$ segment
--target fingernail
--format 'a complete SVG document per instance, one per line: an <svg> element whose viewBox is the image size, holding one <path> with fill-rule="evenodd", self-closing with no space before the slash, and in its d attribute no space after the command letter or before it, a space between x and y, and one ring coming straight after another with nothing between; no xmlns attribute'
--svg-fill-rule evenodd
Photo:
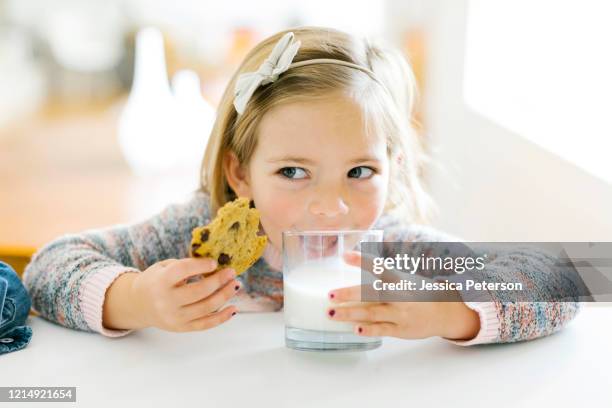
<svg viewBox="0 0 612 408"><path fill-rule="evenodd" d="M328 313L330 317L333 317L335 315L335 311L334 309L330 309Z"/></svg>
<svg viewBox="0 0 612 408"><path fill-rule="evenodd" d="M238 291L240 289L240 285L235 285L234 289L236 290L234 291Z"/></svg>
<svg viewBox="0 0 612 408"><path fill-rule="evenodd" d="M334 293L330 293L329 295L330 299L334 299L335 298L335 294Z"/></svg>
<svg viewBox="0 0 612 408"><path fill-rule="evenodd" d="M233 311L231 316L233 316L237 314L238 313L234 311L234 313Z"/></svg>
<svg viewBox="0 0 612 408"><path fill-rule="evenodd" d="M363 332L363 328L362 327L358 327L358 333L362 334L361 333Z"/></svg>

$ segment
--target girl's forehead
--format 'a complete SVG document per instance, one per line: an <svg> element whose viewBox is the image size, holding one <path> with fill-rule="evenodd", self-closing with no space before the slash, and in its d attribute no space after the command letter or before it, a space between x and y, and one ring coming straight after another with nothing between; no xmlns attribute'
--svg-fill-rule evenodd
<svg viewBox="0 0 612 408"><path fill-rule="evenodd" d="M265 155L285 154L289 153L295 155L319 154L323 150L347 156L368 153L374 154L385 150L385 140L379 135L367 131L366 124L361 106L348 97L337 96L321 99L291 102L274 107L263 116L258 128L258 150Z"/></svg>

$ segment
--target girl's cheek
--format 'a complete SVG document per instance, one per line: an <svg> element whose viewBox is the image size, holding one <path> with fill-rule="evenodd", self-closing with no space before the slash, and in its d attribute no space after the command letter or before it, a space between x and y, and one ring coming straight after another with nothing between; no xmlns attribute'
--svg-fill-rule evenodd
<svg viewBox="0 0 612 408"><path fill-rule="evenodd" d="M371 225L375 223L378 218L382 213L384 209L384 201L375 200L370 197L370 199L366 199L357 204L357 210L355 211L356 221L357 226L361 229L369 229Z"/></svg>
<svg viewBox="0 0 612 408"><path fill-rule="evenodd" d="M360 228L365 229L369 228L378 218L383 213L387 195L387 189L383 179L381 182L375 183L365 183L358 188L357 192L353 195L354 199L352 206L354 210L355 221Z"/></svg>
<svg viewBox="0 0 612 408"><path fill-rule="evenodd" d="M262 197L257 201L257 207L260 211L262 225L267 234L271 237L276 244L280 244L280 235L283 230L289 229L294 225L298 224L298 219L301 215L300 208L300 201L296 200L294 195L283 192L277 192Z"/></svg>
<svg viewBox="0 0 612 408"><path fill-rule="evenodd" d="M281 222L281 220L289 220L293 217L295 217L298 212L297 204L293 198L281 195L275 195L274 197L270 197L272 200L266 200L264 212L271 218L277 221L278 224L286 224L286 222Z"/></svg>

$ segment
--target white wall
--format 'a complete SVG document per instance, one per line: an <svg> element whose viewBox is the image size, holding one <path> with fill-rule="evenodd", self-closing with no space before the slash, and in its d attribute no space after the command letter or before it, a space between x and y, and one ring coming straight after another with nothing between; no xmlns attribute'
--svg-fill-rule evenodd
<svg viewBox="0 0 612 408"><path fill-rule="evenodd" d="M483 241L612 241L612 186L583 171L572 164L468 110L462 96L465 23L467 0L442 0L428 3L424 15L426 28L429 32L427 64L426 128L433 147L433 158L443 169L438 166L431 169L428 175L431 191L439 207L439 214L433 225L470 240Z"/></svg>

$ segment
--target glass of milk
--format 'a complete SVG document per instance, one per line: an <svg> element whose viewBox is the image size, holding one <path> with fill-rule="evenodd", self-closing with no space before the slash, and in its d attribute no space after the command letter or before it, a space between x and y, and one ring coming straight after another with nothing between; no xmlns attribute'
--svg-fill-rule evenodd
<svg viewBox="0 0 612 408"><path fill-rule="evenodd" d="M342 258L346 251L360 251L360 242L382 242L383 230L330 230L328 231L283 231L283 271L285 338L287 347L300 350L313 350L322 351L329 350L342 351L365 350L372 349L380 346L382 342L380 338L355 335L353 329L356 323L335 321L328 317L328 309L333 306L358 304L362 302L337 303L331 304L328 295L331 290L352 286L361 285L361 268L347 264Z"/></svg>

